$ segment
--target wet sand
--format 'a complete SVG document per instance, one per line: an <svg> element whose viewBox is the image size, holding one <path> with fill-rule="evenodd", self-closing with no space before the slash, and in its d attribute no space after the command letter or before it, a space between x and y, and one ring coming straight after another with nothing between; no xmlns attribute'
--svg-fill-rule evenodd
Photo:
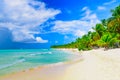
<svg viewBox="0 0 120 80"><path fill-rule="evenodd" d="M113 49L105 51L102 49L96 49L98 50L85 51L79 52L79 54L81 54L83 58L80 60L75 60L77 61L62 64L62 63L55 65L41 67L37 67L32 69L27 70L16 73L13 73L8 75L0 76L0 80L120 80L120 49ZM72 50L73 52L78 54L78 52L77 50ZM67 48L66 52L68 50ZM70 49L69 51L71 51Z"/></svg>

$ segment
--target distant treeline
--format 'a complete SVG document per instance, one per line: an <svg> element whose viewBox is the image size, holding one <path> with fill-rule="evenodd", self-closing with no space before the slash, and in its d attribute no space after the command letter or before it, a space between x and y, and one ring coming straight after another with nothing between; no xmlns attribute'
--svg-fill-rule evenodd
<svg viewBox="0 0 120 80"><path fill-rule="evenodd" d="M120 47L120 5L115 8L116 9L111 10L112 16L110 18L101 20L101 23L95 25L97 26L93 27L94 32L93 30L93 32L90 31L85 35L80 38L77 38L76 41L66 44L62 45L54 45L50 47L53 48L78 48L80 50L90 50L94 48L104 47L105 49L114 48Z"/></svg>

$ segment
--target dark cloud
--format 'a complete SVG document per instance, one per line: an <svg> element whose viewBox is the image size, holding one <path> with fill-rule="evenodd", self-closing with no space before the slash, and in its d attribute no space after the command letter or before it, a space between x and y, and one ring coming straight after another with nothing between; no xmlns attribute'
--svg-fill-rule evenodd
<svg viewBox="0 0 120 80"><path fill-rule="evenodd" d="M10 30L4 27L0 27L0 49L7 48L11 48L12 46L12 34Z"/></svg>
<svg viewBox="0 0 120 80"><path fill-rule="evenodd" d="M49 45L48 44L44 44L32 43L25 43L19 42L15 42L12 40L13 38L12 32L7 28L3 27L0 27L0 49L31 49L44 48L49 48ZM19 37L19 36L18 35L18 37Z"/></svg>

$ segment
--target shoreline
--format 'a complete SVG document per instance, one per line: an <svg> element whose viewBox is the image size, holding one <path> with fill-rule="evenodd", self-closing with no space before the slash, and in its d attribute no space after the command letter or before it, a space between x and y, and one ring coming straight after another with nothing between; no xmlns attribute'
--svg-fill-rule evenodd
<svg viewBox="0 0 120 80"><path fill-rule="evenodd" d="M54 65L43 67L38 67L24 71L3 76L0 76L0 80L120 80L120 52L120 48L116 48L118 49L112 49L105 51L103 49L99 49L87 51L82 51L81 53L79 52L80 55L82 55L83 59L79 61L79 60L75 62L74 61L69 63L61 63ZM68 49L62 49L68 51L72 52L70 51L72 50L75 53L75 51L71 49L71 50ZM62 50L61 48L60 50ZM78 53L77 54L78 56Z"/></svg>
<svg viewBox="0 0 120 80"><path fill-rule="evenodd" d="M42 68L40 69L44 68L57 66L66 65L75 63L82 60L83 59L80 54L79 54L75 52L74 51L74 50L77 51L77 49L56 49L54 50L58 50L66 52L70 54L72 54L76 55L81 56L79 58L67 61L63 62L59 62L50 64L47 64L43 65L30 68L24 70L16 71L18 72L13 72L8 74L2 75L0 75L0 77L8 75L15 74L22 72L27 72L25 71L33 70L37 68ZM76 54L74 54L74 53L75 53Z"/></svg>

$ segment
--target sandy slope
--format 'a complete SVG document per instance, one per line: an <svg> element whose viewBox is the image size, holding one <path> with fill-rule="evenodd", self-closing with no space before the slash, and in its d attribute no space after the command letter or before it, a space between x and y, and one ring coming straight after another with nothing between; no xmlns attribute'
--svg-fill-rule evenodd
<svg viewBox="0 0 120 80"><path fill-rule="evenodd" d="M84 58L84 61L77 63L77 64L70 67L69 68L65 79L63 80L120 80L120 54L119 56L120 52L120 49L117 49L113 50L106 51L100 50L95 50L83 52L86 54L83 54Z"/></svg>
<svg viewBox="0 0 120 80"><path fill-rule="evenodd" d="M69 64L61 64L59 65L40 68L36 68L31 70L28 70L24 72L15 73L13 74L0 77L0 80L120 80L120 49L116 49L105 51L101 50L103 49L99 49L97 50L85 51L81 53L84 59L81 61L75 63Z"/></svg>

